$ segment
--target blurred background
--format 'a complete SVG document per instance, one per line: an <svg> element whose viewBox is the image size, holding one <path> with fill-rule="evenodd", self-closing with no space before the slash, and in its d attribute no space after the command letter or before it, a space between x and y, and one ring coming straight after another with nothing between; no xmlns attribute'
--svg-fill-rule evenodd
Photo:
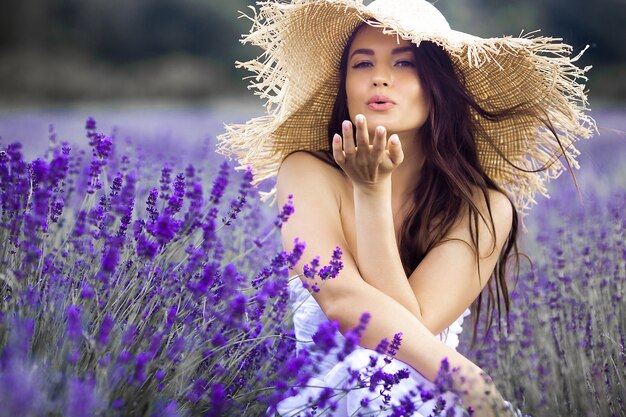
<svg viewBox="0 0 626 417"><path fill-rule="evenodd" d="M246 91L245 71L234 69L234 61L255 57L259 50L239 44L240 35L250 29L250 20L237 17L255 1L249 0L2 0L0 7L0 107L55 105L82 102L124 101L209 103L217 97L254 97ZM626 0L440 0L435 3L454 28L484 37L521 34L540 29L542 35L560 37L574 47L574 54L590 45L580 62L582 66L593 65L589 78L590 100L599 103L620 103L626 101Z"/></svg>
<svg viewBox="0 0 626 417"><path fill-rule="evenodd" d="M52 136L82 147L86 146L84 124L88 116L96 117L99 132L117 135L118 140L141 145L168 158L195 160L215 149L215 136L224 131L224 124L243 122L264 112L260 100L247 90L246 71L235 68L234 61L252 59L260 53L260 49L239 43L242 35L250 30L251 23L240 12L252 13L253 0L1 0L0 5L0 145L20 140L26 159L40 156ZM626 150L626 0L438 0L436 4L454 28L483 37L515 36L540 29L543 36L560 37L573 46L574 56L590 45L579 62L580 66L594 66L588 73L589 102L601 136L577 145L586 160L581 165L602 173L599 184L626 183L626 170L617 178L606 166L621 166ZM208 167L219 167L219 158L203 158L200 163Z"/></svg>

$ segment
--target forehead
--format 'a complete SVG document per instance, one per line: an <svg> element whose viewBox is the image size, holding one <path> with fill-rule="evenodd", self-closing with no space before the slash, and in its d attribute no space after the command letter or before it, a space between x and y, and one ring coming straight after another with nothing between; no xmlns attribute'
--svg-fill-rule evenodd
<svg viewBox="0 0 626 417"><path fill-rule="evenodd" d="M370 49L392 49L400 47L410 46L411 42L403 39L395 35L384 34L382 29L373 27L368 25L364 25L359 29L354 38L350 48L350 51L363 48Z"/></svg>

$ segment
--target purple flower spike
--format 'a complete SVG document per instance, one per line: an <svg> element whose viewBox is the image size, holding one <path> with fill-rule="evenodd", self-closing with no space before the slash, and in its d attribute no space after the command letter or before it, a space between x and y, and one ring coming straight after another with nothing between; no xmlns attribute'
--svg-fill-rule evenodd
<svg viewBox="0 0 626 417"><path fill-rule="evenodd" d="M454 375L458 373L459 369L455 368L450 369L448 358L444 358L441 362L440 368L434 382L435 387L437 391L437 394L443 394L454 390Z"/></svg>
<svg viewBox="0 0 626 417"><path fill-rule="evenodd" d="M157 220L159 215L158 209L156 207L158 196L158 192L157 188L152 188L148 197L146 205L147 205L147 211L149 214L150 221L154 224Z"/></svg>
<svg viewBox="0 0 626 417"><path fill-rule="evenodd" d="M0 413L4 416L35 416L46 415L45 409L46 399L46 389L42 386L45 378L29 367L24 366L20 363L10 363L7 368L3 368L0 374L0 399L1 409Z"/></svg>
<svg viewBox="0 0 626 417"><path fill-rule="evenodd" d="M231 201L231 205L230 210L226 217L223 219L223 223L227 225L231 225L232 220L236 219L239 213L240 213L247 202L248 193L252 186L253 175L250 167L248 166L245 173L241 184L239 190L239 194L237 198Z"/></svg>
<svg viewBox="0 0 626 417"><path fill-rule="evenodd" d="M278 228L282 228L282 226L295 211L293 201L293 195L290 194L288 197L288 201L284 204L279 214L277 219L274 223Z"/></svg>
<svg viewBox="0 0 626 417"><path fill-rule="evenodd" d="M76 341L80 340L82 333L80 313L81 314L79 307L71 305L66 309L67 325L67 332L68 336L71 340Z"/></svg>
<svg viewBox="0 0 626 417"><path fill-rule="evenodd" d="M161 177L160 181L161 187L160 186L161 193L159 197L165 200L169 199L170 193L171 175L172 169L166 164L162 169L161 173Z"/></svg>
<svg viewBox="0 0 626 417"><path fill-rule="evenodd" d="M102 270L108 273L113 273L117 268L120 259L120 255L119 250L116 245L108 245L102 258Z"/></svg>
<svg viewBox="0 0 626 417"><path fill-rule="evenodd" d="M33 188L38 188L39 185L46 182L48 175L49 169L48 165L45 161L40 159L37 159L31 163L30 167L32 174Z"/></svg>
<svg viewBox="0 0 626 417"><path fill-rule="evenodd" d="M178 222L167 215L161 215L157 221L151 233L157 238L157 240L161 246L165 245L173 239L180 226Z"/></svg>
<svg viewBox="0 0 626 417"><path fill-rule="evenodd" d="M68 401L64 416L70 417L87 417L96 415L104 409L104 404L99 394L95 392L94 382L88 381L81 381L77 379L73 379L69 381L67 397Z"/></svg>
<svg viewBox="0 0 626 417"><path fill-rule="evenodd" d="M86 121L85 129L88 130L96 130L96 122L94 118L93 117L89 117Z"/></svg>
<svg viewBox="0 0 626 417"><path fill-rule="evenodd" d="M210 417L218 417L222 415L227 404L227 398L225 390L223 385L218 382L214 382L211 386L210 392L209 396L210 398L211 407L209 411L205 416Z"/></svg>
<svg viewBox="0 0 626 417"><path fill-rule="evenodd" d="M229 309L230 312L229 319L232 323L239 323L244 316L246 311L247 301L248 301L245 295L239 292L237 292L230 302Z"/></svg>
<svg viewBox="0 0 626 417"><path fill-rule="evenodd" d="M318 274L322 280L326 280L336 278L343 267L343 264L341 260L342 252L338 245L333 252L332 258L329 265L322 267Z"/></svg>
<svg viewBox="0 0 626 417"><path fill-rule="evenodd" d="M85 281L82 286L80 295L82 299L90 299L94 297L95 296L95 292L93 288L89 283L89 282Z"/></svg>
<svg viewBox="0 0 626 417"><path fill-rule="evenodd" d="M304 265L303 270L303 274L306 278L310 279L314 279L318 272L318 271L320 264L320 260L319 256L317 256L308 264Z"/></svg>
<svg viewBox="0 0 626 417"><path fill-rule="evenodd" d="M337 357L340 361L344 360L346 356L353 352L356 347L359 343L364 332L371 317L370 313L364 312L360 318L359 324L352 329L348 330L344 335L345 341L342 351L337 353Z"/></svg>
<svg viewBox="0 0 626 417"><path fill-rule="evenodd" d="M383 338L378 344L375 349L376 352L380 354L385 354L387 351L389 346L389 342L387 338Z"/></svg>
<svg viewBox="0 0 626 417"><path fill-rule="evenodd" d="M178 313L177 305L173 305L168 311L167 315L166 324L166 330L169 330L175 322L177 317L177 311Z"/></svg>
<svg viewBox="0 0 626 417"><path fill-rule="evenodd" d="M123 346L128 347L134 342L136 335L137 331L137 327L133 324L131 324L124 333L122 337L122 342Z"/></svg>
<svg viewBox="0 0 626 417"><path fill-rule="evenodd" d="M147 352L142 352L135 358L135 370L133 380L135 383L140 385L144 383L147 377L146 374L146 368L151 358L151 353Z"/></svg>
<svg viewBox="0 0 626 417"><path fill-rule="evenodd" d="M185 341L184 337L179 337L174 340L174 341L168 352L168 358L173 361L176 362L180 359L180 355L183 351L185 347Z"/></svg>
<svg viewBox="0 0 626 417"><path fill-rule="evenodd" d="M143 233L138 236L136 247L136 252L138 257L145 259L150 260L154 258L158 251L158 243L148 240L146 236Z"/></svg>
<svg viewBox="0 0 626 417"><path fill-rule="evenodd" d="M126 350L122 350L119 354L117 359L120 364L125 364L130 362L131 359L132 361L133 355L130 351Z"/></svg>
<svg viewBox="0 0 626 417"><path fill-rule="evenodd" d="M176 214L182 209L183 201L185 193L185 175L181 173L176 176L174 184L174 194L170 198L168 202L167 211L170 215Z"/></svg>
<svg viewBox="0 0 626 417"><path fill-rule="evenodd" d="M98 346L102 348L109 344L109 336L112 329L115 323L113 318L109 312L103 320L98 333L96 341Z"/></svg>
<svg viewBox="0 0 626 417"><path fill-rule="evenodd" d="M387 355L394 356L397 354L402 341L403 332L399 332L394 335L394 336L390 347Z"/></svg>
<svg viewBox="0 0 626 417"><path fill-rule="evenodd" d="M158 381L162 381L164 379L166 375L166 371L163 369L158 369L155 373L154 375L156 380Z"/></svg>
<svg viewBox="0 0 626 417"><path fill-rule="evenodd" d="M224 161L220 166L219 172L217 176L214 180L210 198L209 199L209 203L213 205L217 205L220 201L228 184L229 170L229 165L227 161Z"/></svg>
<svg viewBox="0 0 626 417"><path fill-rule="evenodd" d="M294 238L294 247L289 255L288 254L287 260L289 264L289 268L293 268L299 261L303 254L306 244L305 242L300 242L298 238Z"/></svg>
<svg viewBox="0 0 626 417"><path fill-rule="evenodd" d="M50 221L54 223L57 223L59 218L62 214L64 206L64 204L63 200L62 200L57 197L55 197L50 206Z"/></svg>
<svg viewBox="0 0 626 417"><path fill-rule="evenodd" d="M337 346L335 337L339 329L339 325L338 321L334 320L325 322L319 325L317 332L311 337L316 346L320 347L322 351L326 353L330 352L333 348Z"/></svg>
<svg viewBox="0 0 626 417"><path fill-rule="evenodd" d="M187 397L188 401L195 403L199 401L207 390L207 384L206 380L202 379L197 379Z"/></svg>
<svg viewBox="0 0 626 417"><path fill-rule="evenodd" d="M99 157L104 161L109 157L113 147L113 142L112 138L103 134L97 134L96 138L94 150L95 156Z"/></svg>

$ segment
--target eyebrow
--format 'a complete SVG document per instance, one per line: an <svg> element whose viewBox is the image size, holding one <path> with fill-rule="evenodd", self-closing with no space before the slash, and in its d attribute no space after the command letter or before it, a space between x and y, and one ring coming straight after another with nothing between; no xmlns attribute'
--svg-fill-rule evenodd
<svg viewBox="0 0 626 417"><path fill-rule="evenodd" d="M352 57L357 54L362 54L371 56L375 55L374 51L371 49L366 49L363 48L353 51L353 53L349 56ZM406 46L402 47L394 48L391 53L393 54L397 54L409 51L411 51L412 47L410 46Z"/></svg>

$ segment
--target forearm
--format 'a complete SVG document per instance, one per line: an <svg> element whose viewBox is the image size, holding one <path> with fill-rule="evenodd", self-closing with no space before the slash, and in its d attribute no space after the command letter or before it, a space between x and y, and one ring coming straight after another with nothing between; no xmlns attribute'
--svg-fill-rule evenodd
<svg viewBox="0 0 626 417"><path fill-rule="evenodd" d="M338 321L342 333L358 324L361 315L365 312L370 313L371 317L360 343L364 348L374 349L383 338L391 340L396 333L402 332L402 343L395 357L411 366L431 382L435 381L442 359L447 358L451 369L459 367L460 371L454 378L454 390L463 393L462 398L465 406L472 406L475 410L487 400L484 393L487 389L491 392L488 398L500 400L500 396L492 383L487 383L482 377L482 370L476 365L455 350L446 345L435 336L415 317L405 308L390 297L364 282L355 288L341 300L337 301L327 314L329 319ZM475 414L482 416L493 415L486 412ZM473 381L469 385L467 381Z"/></svg>
<svg viewBox="0 0 626 417"><path fill-rule="evenodd" d="M404 271L398 250L394 230L393 216L391 202L391 182L385 182L376 194L364 191L356 187L354 192L357 252L357 260L362 277L368 283L397 301L416 317L421 319L421 311Z"/></svg>

